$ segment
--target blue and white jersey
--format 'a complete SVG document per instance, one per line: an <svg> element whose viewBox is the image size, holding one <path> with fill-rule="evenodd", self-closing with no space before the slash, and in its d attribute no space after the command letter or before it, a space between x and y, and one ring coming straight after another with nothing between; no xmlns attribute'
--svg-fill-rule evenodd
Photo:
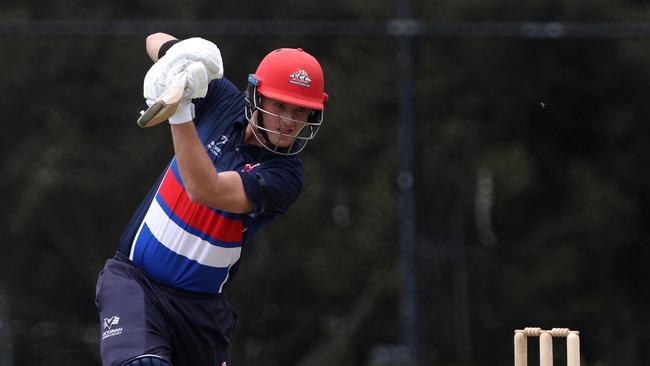
<svg viewBox="0 0 650 366"><path fill-rule="evenodd" d="M262 226L278 215L285 213L298 196L303 186L302 163L297 157L278 155L256 145L244 145L244 133L247 122L244 115L244 95L226 78L212 81L206 97L194 100L196 111L195 122L198 134L217 171L236 171L240 174L246 194L253 207L253 212L249 214L235 214L194 203L188 197L178 170L176 159L172 160L136 211L121 239L119 252L127 256L153 280L172 287L189 291L205 293L220 293L236 272L243 247Z"/></svg>

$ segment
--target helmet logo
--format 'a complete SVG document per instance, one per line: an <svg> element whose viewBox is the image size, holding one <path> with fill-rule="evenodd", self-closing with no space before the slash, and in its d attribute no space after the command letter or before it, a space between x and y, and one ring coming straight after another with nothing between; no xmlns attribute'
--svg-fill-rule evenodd
<svg viewBox="0 0 650 366"><path fill-rule="evenodd" d="M289 83L298 85L306 87L310 87L311 79L310 79L308 74L307 73L304 69L300 69L289 75Z"/></svg>

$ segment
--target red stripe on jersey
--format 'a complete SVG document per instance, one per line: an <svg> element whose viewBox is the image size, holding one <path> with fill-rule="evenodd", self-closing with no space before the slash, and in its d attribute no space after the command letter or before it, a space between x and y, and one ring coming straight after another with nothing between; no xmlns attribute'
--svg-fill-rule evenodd
<svg viewBox="0 0 650 366"><path fill-rule="evenodd" d="M191 201L186 192L170 168L166 173L160 188L159 194L168 207L172 210L173 214L180 218L186 224L219 241L230 242L234 243L241 242L243 237L243 225L241 220L235 220L229 219L219 214L207 207Z"/></svg>

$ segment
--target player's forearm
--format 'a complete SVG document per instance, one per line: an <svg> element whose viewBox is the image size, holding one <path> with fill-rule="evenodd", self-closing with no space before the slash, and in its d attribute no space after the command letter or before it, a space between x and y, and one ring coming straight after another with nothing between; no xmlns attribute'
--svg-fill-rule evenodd
<svg viewBox="0 0 650 366"><path fill-rule="evenodd" d="M203 193L210 184L215 184L218 179L218 175L213 166L197 135L196 130L192 122L176 125L171 125L175 153L180 175L186 190L191 200L196 202L201 200Z"/></svg>
<svg viewBox="0 0 650 366"><path fill-rule="evenodd" d="M245 194L240 176L235 172L227 172L217 173L197 134L193 123L186 123L171 126L175 152L180 175L190 200L203 205L235 213L246 213L251 211L251 206Z"/></svg>
<svg viewBox="0 0 650 366"><path fill-rule="evenodd" d="M175 37L165 33L160 32L149 35L146 39L146 49L148 56L153 60L151 61L157 62L160 48L165 42L176 39Z"/></svg>

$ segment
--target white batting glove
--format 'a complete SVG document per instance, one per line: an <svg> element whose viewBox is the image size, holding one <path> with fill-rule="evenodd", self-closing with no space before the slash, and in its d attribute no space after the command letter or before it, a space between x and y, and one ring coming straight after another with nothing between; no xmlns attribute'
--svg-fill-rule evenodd
<svg viewBox="0 0 650 366"><path fill-rule="evenodd" d="M143 95L146 100L148 105L151 105L178 76L182 72L187 72L187 81L183 96L187 99L201 98L206 96L209 82L207 71L205 67L202 63L185 59L177 60L172 60L176 62L171 65L167 62L171 60L162 58L151 67L145 76L143 87Z"/></svg>
<svg viewBox="0 0 650 366"><path fill-rule="evenodd" d="M143 95L146 100L148 105L152 104L170 84L170 81L175 79L179 72L184 71L191 65L193 66L188 72L188 80L184 97L197 98L204 97L207 93L207 85L212 79L223 77L223 69L222 62L219 50L213 43L197 38L192 38L178 43L171 47L169 51L154 64L146 74L143 86ZM196 46L199 51L192 53L184 50L191 46ZM178 48L173 52L171 52L175 47L184 43L183 48ZM206 46L200 50L201 45ZM203 66L201 69L197 62ZM193 41L188 43L183 42Z"/></svg>
<svg viewBox="0 0 650 366"><path fill-rule="evenodd" d="M209 81L223 77L223 65L221 55L217 46L213 43L203 39L195 37L174 44L150 69L145 76L143 87L143 94L148 106L152 105L183 71L187 74L186 84L182 99L179 103L176 113L168 120L172 124L185 123L194 119L194 106L190 99L206 97Z"/></svg>
<svg viewBox="0 0 650 366"><path fill-rule="evenodd" d="M187 64L185 59L173 67L167 76L166 84L171 85L179 73L186 73L186 84L183 95L175 113L169 120L169 124L179 124L188 122L194 120L194 105L191 101L191 99L203 97L207 94L208 86L208 77L206 69L203 63L197 61Z"/></svg>
<svg viewBox="0 0 650 366"><path fill-rule="evenodd" d="M194 104L184 99L180 101L174 116L173 114L168 120L170 124L174 125L181 124L193 121L195 115Z"/></svg>
<svg viewBox="0 0 650 366"><path fill-rule="evenodd" d="M185 90L184 89L183 98L188 100L198 98L204 98L207 94L209 80L207 71L203 63L197 61L193 62L185 59L178 62L169 70L166 76L165 83L166 85L170 85L177 77L179 73L184 72L187 74Z"/></svg>
<svg viewBox="0 0 650 366"><path fill-rule="evenodd" d="M162 94L166 87L166 74L165 70L166 66L161 63L154 63L148 71L145 76L143 86L143 95L146 100L148 106L151 106L158 98Z"/></svg>
<svg viewBox="0 0 650 366"><path fill-rule="evenodd" d="M214 43L198 37L194 37L179 42L175 44L168 50L163 58L169 56L175 60L184 59L202 62L207 71L209 81L223 77L223 64L221 54L219 49Z"/></svg>

